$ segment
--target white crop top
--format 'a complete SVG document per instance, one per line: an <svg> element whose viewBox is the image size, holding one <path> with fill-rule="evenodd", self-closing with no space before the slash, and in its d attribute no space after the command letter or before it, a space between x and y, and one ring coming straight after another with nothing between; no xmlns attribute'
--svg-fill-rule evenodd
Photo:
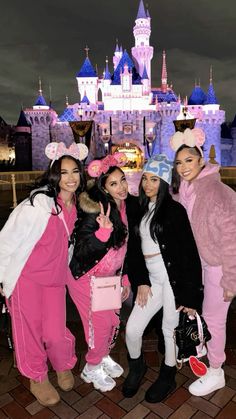
<svg viewBox="0 0 236 419"><path fill-rule="evenodd" d="M139 232L140 230L141 243L142 251L144 255L150 255L155 254L160 252L160 249L159 244L154 242L150 234L150 224L152 216L152 214L148 219L148 214L149 216L153 209L154 211L155 202L149 202L149 210L147 214L142 218L140 225Z"/></svg>

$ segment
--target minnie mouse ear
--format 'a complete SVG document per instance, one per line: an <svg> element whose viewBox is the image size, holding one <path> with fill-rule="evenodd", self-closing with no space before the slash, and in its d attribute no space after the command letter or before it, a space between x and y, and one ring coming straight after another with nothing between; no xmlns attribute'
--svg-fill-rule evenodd
<svg viewBox="0 0 236 419"><path fill-rule="evenodd" d="M97 177L99 176L101 172L102 162L101 160L93 160L93 161L89 163L88 168L88 174L92 177Z"/></svg>
<svg viewBox="0 0 236 419"><path fill-rule="evenodd" d="M183 133L179 131L177 131L170 139L170 148L171 146L172 150L177 151L179 148L183 143Z"/></svg>
<svg viewBox="0 0 236 419"><path fill-rule="evenodd" d="M188 127L184 132L183 134L184 136L184 142L187 146L191 147L195 147L196 143L196 138L194 132L194 130L190 130Z"/></svg>
<svg viewBox="0 0 236 419"><path fill-rule="evenodd" d="M205 140L205 132L200 128L194 128L192 131L193 135L194 134L196 142L196 145L200 147L204 144Z"/></svg>
<svg viewBox="0 0 236 419"><path fill-rule="evenodd" d="M48 144L45 149L45 155L51 160L53 160L55 157L57 153L57 148L58 150L59 143L55 142L52 142Z"/></svg>
<svg viewBox="0 0 236 419"><path fill-rule="evenodd" d="M77 145L79 152L79 160L84 160L88 155L88 149L86 145L81 143L78 143Z"/></svg>

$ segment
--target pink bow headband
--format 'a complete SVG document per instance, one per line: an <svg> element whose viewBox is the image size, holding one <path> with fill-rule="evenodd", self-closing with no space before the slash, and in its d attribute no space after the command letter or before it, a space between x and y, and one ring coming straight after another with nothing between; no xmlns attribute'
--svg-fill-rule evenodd
<svg viewBox="0 0 236 419"><path fill-rule="evenodd" d="M109 155L104 158L100 160L93 160L88 166L88 174L92 177L99 177L102 173L106 173L111 166L117 166L119 167L124 166L127 160L125 153L122 153L118 152L111 155Z"/></svg>
<svg viewBox="0 0 236 419"><path fill-rule="evenodd" d="M170 145L172 149L176 152L183 144L188 146L191 147L197 147L199 150L202 156L203 156L203 152L201 148L205 141L205 134L203 130L199 128L195 128L191 130L191 129L187 128L184 132L180 132L180 131L176 132L170 139Z"/></svg>
<svg viewBox="0 0 236 419"><path fill-rule="evenodd" d="M73 143L67 148L65 144L62 142L56 143L58 142L52 142L47 145L45 149L45 153L48 158L52 160L52 164L55 160L57 160L61 157L67 155L73 157L78 160L83 160L87 157L88 153L88 149L86 145L81 143Z"/></svg>

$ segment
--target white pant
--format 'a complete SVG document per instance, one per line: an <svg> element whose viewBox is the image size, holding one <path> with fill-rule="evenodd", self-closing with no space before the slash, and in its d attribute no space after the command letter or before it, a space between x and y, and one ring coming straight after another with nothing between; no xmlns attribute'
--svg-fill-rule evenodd
<svg viewBox="0 0 236 419"><path fill-rule="evenodd" d="M146 327L154 315L163 307L163 316L162 327L165 344L165 364L169 366L174 366L176 363L176 350L173 335L175 327L178 325L179 319L179 314L176 310L175 301L173 291L170 285L168 275L161 255L158 255L146 260L146 264L149 274L151 285L152 297L148 297L147 305L142 309L138 304L135 304L127 323L126 330L126 342L130 357L134 359L138 358L141 354L142 340L143 333Z"/></svg>

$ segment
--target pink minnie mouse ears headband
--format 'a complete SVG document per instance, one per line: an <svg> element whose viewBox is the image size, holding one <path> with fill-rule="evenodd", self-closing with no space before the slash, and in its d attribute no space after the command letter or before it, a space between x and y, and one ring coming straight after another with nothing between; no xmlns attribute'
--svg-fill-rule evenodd
<svg viewBox="0 0 236 419"><path fill-rule="evenodd" d="M52 165L55 160L57 160L63 156L69 156L73 157L78 160L83 160L87 157L88 153L88 149L86 145L81 143L75 144L77 143L73 143L67 148L65 144L62 142L56 143L58 142L52 142L47 145L45 149L45 153L48 158L52 160Z"/></svg>
<svg viewBox="0 0 236 419"><path fill-rule="evenodd" d="M187 128L184 132L176 132L170 139L170 145L172 149L176 152L182 145L185 145L189 147L197 147L199 150L202 156L203 156L203 152L201 148L205 141L205 134L203 130L199 128L195 128L191 130L191 129Z"/></svg>
<svg viewBox="0 0 236 419"><path fill-rule="evenodd" d="M88 166L88 174L92 177L99 177L102 173L106 173L111 166L117 166L119 167L124 166L127 160L125 153L122 153L118 152L111 155L109 155L104 158L100 160L95 160L91 162Z"/></svg>

